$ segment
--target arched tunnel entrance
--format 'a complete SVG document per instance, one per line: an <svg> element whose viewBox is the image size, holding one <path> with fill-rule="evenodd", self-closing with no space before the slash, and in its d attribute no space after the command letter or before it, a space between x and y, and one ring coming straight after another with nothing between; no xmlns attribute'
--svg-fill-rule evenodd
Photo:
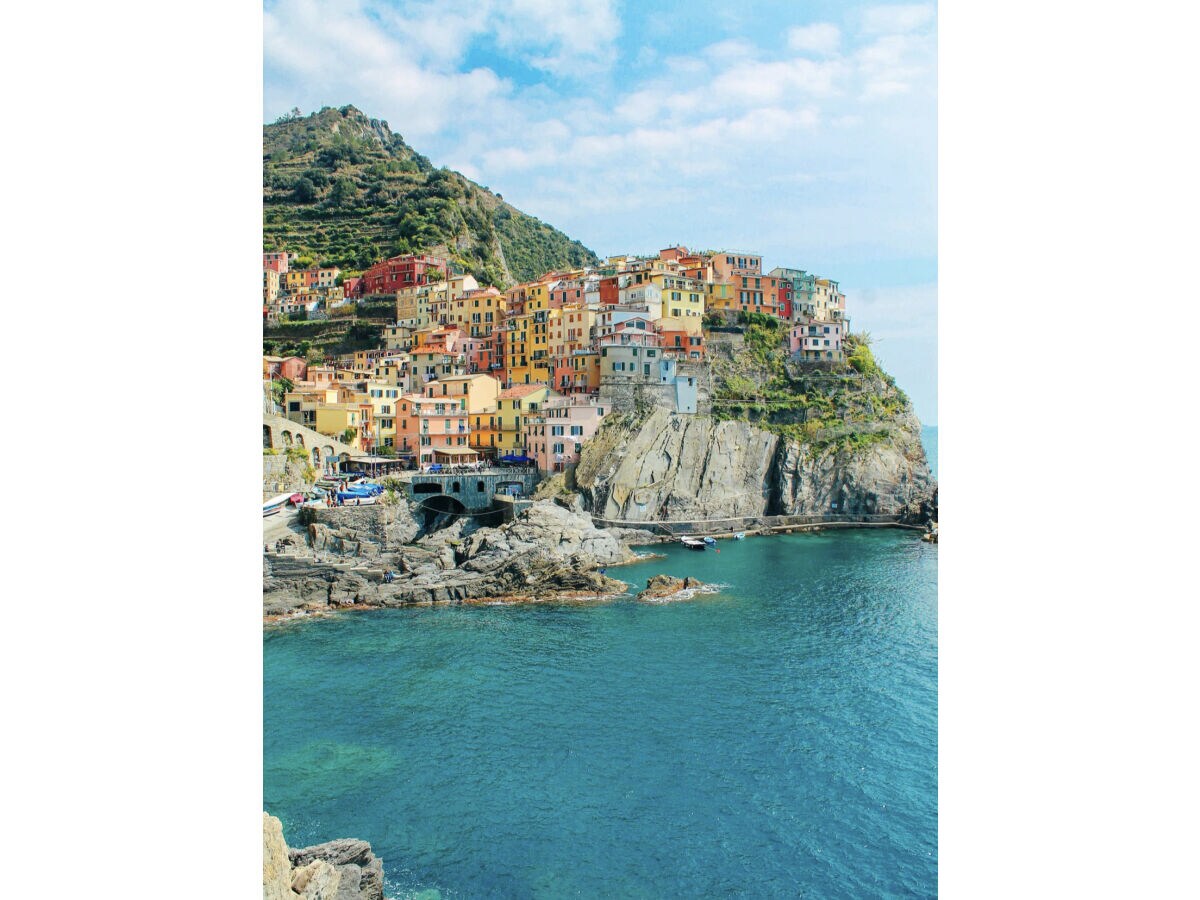
<svg viewBox="0 0 1200 900"><path fill-rule="evenodd" d="M468 512L467 507L460 501L445 494L441 493L421 498L418 503L418 507L424 514L424 528L427 533L438 530L453 523Z"/></svg>

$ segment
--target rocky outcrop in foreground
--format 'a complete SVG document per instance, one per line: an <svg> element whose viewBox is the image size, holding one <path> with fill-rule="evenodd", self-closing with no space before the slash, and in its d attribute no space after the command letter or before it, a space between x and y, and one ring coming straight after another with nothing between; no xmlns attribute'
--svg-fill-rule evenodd
<svg viewBox="0 0 1200 900"><path fill-rule="evenodd" d="M264 556L264 612L267 616L351 606L398 606L410 604L490 600L539 600L621 593L625 584L607 576L600 569L635 559L629 547L604 529L597 529L577 503L572 507L548 500L535 503L512 522L497 528L476 528L468 518L407 544L408 527L395 527L395 512L381 506L356 509L345 526L310 525L309 543L317 545L318 560L305 554ZM396 573L395 580L387 584L382 575L389 570Z"/></svg>
<svg viewBox="0 0 1200 900"><path fill-rule="evenodd" d="M383 876L382 861L375 857L368 842L352 839L342 839L302 849L289 849L284 840L280 820L263 812L263 900L383 900Z"/></svg>

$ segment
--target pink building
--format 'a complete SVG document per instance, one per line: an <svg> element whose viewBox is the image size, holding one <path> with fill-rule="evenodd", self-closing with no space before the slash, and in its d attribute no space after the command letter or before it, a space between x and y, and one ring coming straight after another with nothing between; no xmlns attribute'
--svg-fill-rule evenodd
<svg viewBox="0 0 1200 900"><path fill-rule="evenodd" d="M304 381L307 373L307 363L305 359L300 357L293 356L282 359L279 368L279 375L293 382Z"/></svg>
<svg viewBox="0 0 1200 900"><path fill-rule="evenodd" d="M841 360L843 356L842 350L843 324L837 321L829 322L807 320L794 325L789 331L789 351L795 358L803 360Z"/></svg>
<svg viewBox="0 0 1200 900"><path fill-rule="evenodd" d="M458 462L474 462L476 452L469 449L470 433L465 396L451 397L429 397L413 393L403 395L396 407L396 442L406 452L417 452L419 463L423 466L439 461L435 455Z"/></svg>
<svg viewBox="0 0 1200 900"><path fill-rule="evenodd" d="M269 253L263 253L263 266L264 270L268 269L280 274L284 274L288 272L289 264L289 254L285 252L271 252Z"/></svg>
<svg viewBox="0 0 1200 900"><path fill-rule="evenodd" d="M606 410L596 396L573 395L568 397L550 397L542 405L537 415L528 420L525 426L525 453L536 460L538 468L545 472L558 472L577 463L582 444L598 430Z"/></svg>

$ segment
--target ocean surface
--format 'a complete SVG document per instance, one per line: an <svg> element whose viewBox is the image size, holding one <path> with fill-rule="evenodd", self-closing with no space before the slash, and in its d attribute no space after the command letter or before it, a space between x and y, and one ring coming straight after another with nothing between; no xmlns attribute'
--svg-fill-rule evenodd
<svg viewBox="0 0 1200 900"><path fill-rule="evenodd" d="M270 629L264 633L264 808L281 818L290 847L342 837L366 838L384 862L388 898L567 897L932 897L937 893L937 549L907 531L879 529L721 541L717 553L658 547L666 557L608 571L640 588L652 574L692 575L720 590L679 602L426 608L352 613Z"/></svg>

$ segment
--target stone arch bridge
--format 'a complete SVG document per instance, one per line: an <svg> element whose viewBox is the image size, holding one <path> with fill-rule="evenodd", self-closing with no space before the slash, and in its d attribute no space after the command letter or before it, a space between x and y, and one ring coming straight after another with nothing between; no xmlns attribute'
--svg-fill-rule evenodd
<svg viewBox="0 0 1200 900"><path fill-rule="evenodd" d="M321 434L312 429L279 415L263 413L263 449L275 449L283 451L298 447L306 451L318 472L337 471L339 464L361 453L338 439Z"/></svg>

